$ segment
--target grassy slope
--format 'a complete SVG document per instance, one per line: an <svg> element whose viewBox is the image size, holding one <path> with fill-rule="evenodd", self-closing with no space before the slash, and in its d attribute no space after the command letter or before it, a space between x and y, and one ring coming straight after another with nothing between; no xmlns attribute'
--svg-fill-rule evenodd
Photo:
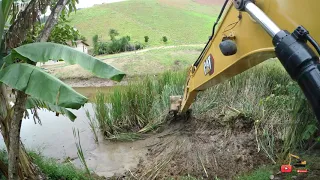
<svg viewBox="0 0 320 180"><path fill-rule="evenodd" d="M149 46L154 46L163 45L161 38L166 35L170 41L167 43L172 45L205 43L211 33L213 23L220 7L212 5L202 5L190 0L178 0L174 1L164 0L130 0L122 2L101 5L86 9L80 10L75 14L70 16L71 24L73 25L87 38L89 43L91 44L93 35L98 34L104 40L109 40L108 33L109 29L113 28L118 30L121 35L130 35L132 43L136 41L144 42L144 36L149 36Z"/></svg>
<svg viewBox="0 0 320 180"><path fill-rule="evenodd" d="M149 74L153 74L160 73L166 70L179 70L183 69L192 64L199 55L204 45L198 45L200 46L176 47L168 49L154 49L149 51L136 53L134 52L123 53L114 55L102 56L98 57L101 59L104 59L105 62L114 66L118 68L126 73L130 76L137 75ZM57 77L61 79L78 78L89 78L94 76L89 72L77 65L57 64L58 65L43 66L46 68Z"/></svg>

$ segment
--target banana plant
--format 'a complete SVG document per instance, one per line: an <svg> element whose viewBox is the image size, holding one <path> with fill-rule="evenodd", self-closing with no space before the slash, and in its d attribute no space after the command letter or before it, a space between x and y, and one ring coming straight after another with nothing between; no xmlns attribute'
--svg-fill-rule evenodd
<svg viewBox="0 0 320 180"><path fill-rule="evenodd" d="M125 75L124 73L112 66L107 64L102 61L91 56L64 45L44 42L45 43L34 43L21 46L11 50L10 54L3 58L0 57L0 61L3 62L0 71L0 82L3 83L12 88L23 92L30 96L27 102L27 108L44 108L66 115L69 119L73 120L77 117L65 108L77 109L81 108L88 100L86 97L78 93L66 84L59 80L59 79L37 67L29 64L35 64L39 62L46 62L50 60L63 60L69 64L77 64L89 71L98 77L109 79L120 82ZM4 26L9 13L9 9L13 2L13 0L0 1L1 6L0 11L0 37L3 37Z"/></svg>

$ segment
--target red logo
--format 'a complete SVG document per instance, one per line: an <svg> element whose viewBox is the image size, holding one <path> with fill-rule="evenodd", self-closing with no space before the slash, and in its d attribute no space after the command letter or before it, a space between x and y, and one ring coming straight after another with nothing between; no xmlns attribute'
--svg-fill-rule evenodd
<svg viewBox="0 0 320 180"><path fill-rule="evenodd" d="M292 166L290 165L282 165L281 168L281 172L284 173L291 173L292 171Z"/></svg>

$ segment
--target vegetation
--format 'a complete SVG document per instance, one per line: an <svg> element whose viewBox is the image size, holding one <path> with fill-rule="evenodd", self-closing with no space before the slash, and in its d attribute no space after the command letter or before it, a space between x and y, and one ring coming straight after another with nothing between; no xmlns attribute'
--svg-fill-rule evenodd
<svg viewBox="0 0 320 180"><path fill-rule="evenodd" d="M240 176L235 179L239 180L268 180L270 179L270 175L274 174L272 172L272 167L261 167L259 168L252 173L248 174L245 174Z"/></svg>
<svg viewBox="0 0 320 180"><path fill-rule="evenodd" d="M246 116L255 120L255 125L257 133L259 148L264 151L273 162L284 159L289 151L293 151L304 146L307 139L311 138L313 139L316 132L316 128L310 128L317 126L317 122L312 111L296 83L292 82L290 78L282 67L279 62L269 62L261 65L235 77L230 80L212 88L200 95L193 107L194 112L199 115L207 114L214 116L223 113L223 109L227 106L234 108L241 112ZM302 134L308 134L308 138L304 138ZM280 142L281 147L278 146Z"/></svg>
<svg viewBox="0 0 320 180"><path fill-rule="evenodd" d="M162 40L164 43L167 43L168 39L165 35L164 37L163 35Z"/></svg>
<svg viewBox="0 0 320 180"><path fill-rule="evenodd" d="M297 84L292 82L290 78L279 63L271 60L233 78L209 89L199 95L192 108L194 116L209 116L216 117L220 114L224 114L224 108L229 107L235 109L243 114L247 117L255 120L255 126L257 130L257 140L259 143L259 148L265 152L272 161L282 160L289 151L293 151L297 148L304 147L307 140L313 139L317 129L317 122ZM101 130L106 133L107 137L121 133L142 133L157 129L164 121L169 108L169 95L183 94L183 86L185 82L185 72L167 72L154 78L147 77L139 82L130 84L124 88L116 88L114 92L104 96L100 94L97 96L96 117L99 121ZM276 144L280 142L283 145L280 147ZM104 113L102 117L100 113Z"/></svg>
<svg viewBox="0 0 320 180"><path fill-rule="evenodd" d="M73 64L77 63L82 67L102 78L107 78L117 81L121 81L125 74L111 66L106 64L99 60L66 46L47 42L54 26L57 22L61 12L66 12L65 8L67 4L74 8L76 1L59 0L53 3L54 8L37 40L38 43L33 43L20 46L25 40L26 34L32 30L37 19L34 15L37 11L43 11L52 1L40 3L37 1L30 1L26 9L11 21L15 21L10 27L8 31L4 31L6 23L7 25L11 17L15 17L15 13L12 8L14 1L10 0L8 1L0 1L0 38L1 36L0 49L1 54L0 59L2 66L0 70L0 99L0 115L1 131L8 153L8 167L4 167L0 170L8 170L3 174L7 175L9 180L14 179L38 179L41 174L33 165L20 142L20 137L21 123L28 104L33 110L33 112L40 108L56 111L56 113L67 113L71 120L74 120L75 116L65 108L78 109L86 103L88 99L75 91L66 84L35 66L37 62L45 62L52 59L61 59ZM14 90L15 102L13 107L10 106L5 89L5 84ZM45 95L43 87L47 87ZM34 117L38 118L37 113L34 113ZM3 41L5 36L7 41ZM32 101L27 100L32 97ZM1 53L4 53L4 58Z"/></svg>
<svg viewBox="0 0 320 180"><path fill-rule="evenodd" d="M183 90L182 87L184 83L186 72L166 72L155 78L146 76L143 80L136 83L132 83L125 87L115 88L109 97L99 93L96 98L95 112L95 116L99 122L100 128L108 138L124 140L134 140L139 138L139 133L145 133L156 129L164 122L169 106L169 96L173 94L181 94Z"/></svg>
<svg viewBox="0 0 320 180"><path fill-rule="evenodd" d="M73 128L73 135L75 139L75 143L76 145L78 158L79 158L81 163L84 167L86 172L89 177L91 176L91 173L86 162L82 148L81 144L80 133L78 129Z"/></svg>
<svg viewBox="0 0 320 180"><path fill-rule="evenodd" d="M131 51L142 49L143 49L143 45L142 45L139 43L131 44L130 41L131 40L130 36L124 36L120 38L116 38L119 34L117 30L113 29L112 28L109 32L109 37L110 35L111 42L103 42L99 41L98 35L93 36L92 40L93 40L94 51L94 55L110 54L114 54L122 52Z"/></svg>
<svg viewBox="0 0 320 180"><path fill-rule="evenodd" d="M96 58L102 59L106 63L110 64L126 73L129 77L140 75L145 75L147 74L152 75L164 72L168 70L177 71L182 70L186 68L192 64L199 55L204 45L199 45L195 46L186 46L165 48L155 49L149 49L145 51L141 52L130 52L110 55L96 56ZM55 64L57 65L43 66L47 69L54 75L60 79L86 78L85 79L94 77L93 74L83 69L77 65L61 64Z"/></svg>
<svg viewBox="0 0 320 180"><path fill-rule="evenodd" d="M106 27L111 27L118 30L123 34L131 36L131 42L142 42L147 33L150 38L147 46L163 46L162 36L166 35L170 38L169 45L198 44L202 44L206 43L210 34L211 34L212 26L219 11L220 7L212 5L204 5L191 0L178 1L136 0L95 6L90 8L80 10L70 16L70 24L75 27L88 39L90 39L89 44L92 45L91 38L97 34L102 37L101 41L108 41L109 37L105 36L106 32Z"/></svg>
<svg viewBox="0 0 320 180"><path fill-rule="evenodd" d="M47 42L51 42L61 44L68 45L70 46L75 45L75 41L82 40L86 41L86 38L80 34L80 32L69 24L68 25L69 21L67 20L63 17L64 18L60 18L56 25L53 29L49 37ZM31 43L37 41L37 39L44 28L44 24L39 23L35 23L34 30L28 32L27 37L24 43L25 44Z"/></svg>
<svg viewBox="0 0 320 180"><path fill-rule="evenodd" d="M34 162L48 178L52 180L71 179L87 180L91 179L86 173L86 172L76 168L71 162L59 163L54 159L44 157L41 154L34 151L29 151L28 154ZM8 164L8 155L6 151L7 150L2 149L1 151L0 149L0 161L6 163L4 164ZM5 177L0 175L0 178L4 179Z"/></svg>
<svg viewBox="0 0 320 180"><path fill-rule="evenodd" d="M149 41L149 36L144 36L145 42L146 43L150 42Z"/></svg>

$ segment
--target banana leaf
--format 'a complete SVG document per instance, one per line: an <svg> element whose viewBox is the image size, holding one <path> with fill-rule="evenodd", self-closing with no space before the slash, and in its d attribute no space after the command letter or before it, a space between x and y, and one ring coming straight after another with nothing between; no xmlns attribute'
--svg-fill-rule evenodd
<svg viewBox="0 0 320 180"><path fill-rule="evenodd" d="M27 100L26 104L26 108L29 109L35 108L38 109L47 109L47 110L61 114L67 117L73 122L76 118L76 116L70 111L65 108L54 105L37 99L35 98L29 97Z"/></svg>
<svg viewBox="0 0 320 180"><path fill-rule="evenodd" d="M55 77L49 74L37 67L24 63L17 63L9 65L0 71L0 81L12 88L22 91L31 96L35 98L49 103L58 106L66 108L78 109L88 101L88 99L75 91L70 87Z"/></svg>
<svg viewBox="0 0 320 180"><path fill-rule="evenodd" d="M83 68L91 72L96 76L101 78L105 78L117 81L121 81L125 75L124 73L112 66L105 63L98 59L67 46L48 42L44 42L40 43L34 43L21 46L16 48L12 50L11 55L7 56L5 59L8 64L13 63L15 59L26 60L24 61L30 60L34 62L46 62L49 60L63 60L69 64L79 64Z"/></svg>

